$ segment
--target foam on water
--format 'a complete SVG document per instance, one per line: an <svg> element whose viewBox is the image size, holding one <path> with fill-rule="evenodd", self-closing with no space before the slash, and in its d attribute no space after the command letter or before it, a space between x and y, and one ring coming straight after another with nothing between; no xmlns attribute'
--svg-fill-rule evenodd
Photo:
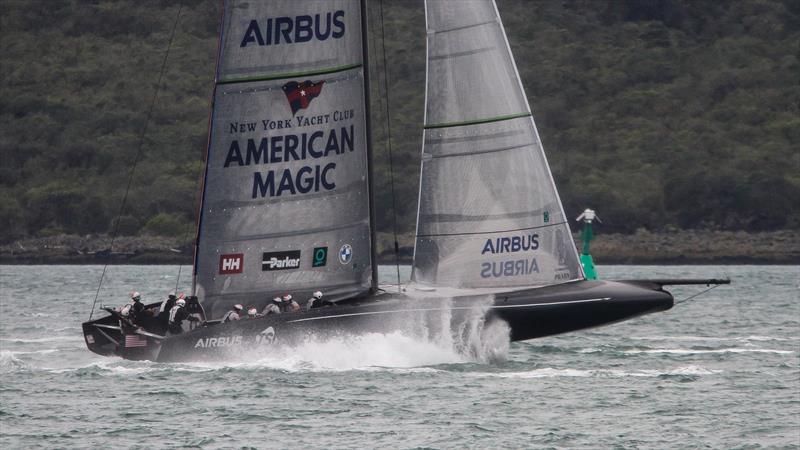
<svg viewBox="0 0 800 450"><path fill-rule="evenodd" d="M255 353L251 351L233 351L229 354L230 360L222 365L234 363L237 367L260 367L290 371L342 371L375 368L409 368L442 364L501 361L506 358L509 347L509 326L498 319L486 324L485 313L491 303L491 298L482 299L481 307L469 312L469 316L454 319L450 310L445 309L433 318L420 316L407 322L400 330L386 333L353 333L338 335L334 338L323 338L313 335L308 336L301 342L280 344Z"/></svg>
<svg viewBox="0 0 800 450"><path fill-rule="evenodd" d="M623 352L629 354L652 353L679 354L680 355L703 354L728 353L762 353L785 354L791 354L795 352L788 350L765 349L755 348L723 348L721 349L653 349L631 350L626 350Z"/></svg>
<svg viewBox="0 0 800 450"><path fill-rule="evenodd" d="M373 333L345 336L336 339L320 340L312 337L298 344L278 346L271 352L261 355L255 361L243 364L290 371L310 370L339 371L379 367L394 368L407 368L440 364L466 362L467 358L453 349L440 345L435 342L425 341L397 332L391 333Z"/></svg>
<svg viewBox="0 0 800 450"><path fill-rule="evenodd" d="M672 369L657 370L653 369L645 369L634 371L629 371L609 369L594 369L586 370L566 368L554 368L550 367L520 372L499 372L495 373L477 372L469 373L468 376L482 378L492 377L495 378L518 378L522 379L535 378L576 377L651 377L674 376L688 376L711 375L722 372L718 370L711 370L696 366L683 366Z"/></svg>
<svg viewBox="0 0 800 450"><path fill-rule="evenodd" d="M769 336L752 335L748 336L721 337L703 336L657 336L633 336L629 339L648 340L686 341L707 341L711 342L726 341L785 341L790 340L789 338Z"/></svg>

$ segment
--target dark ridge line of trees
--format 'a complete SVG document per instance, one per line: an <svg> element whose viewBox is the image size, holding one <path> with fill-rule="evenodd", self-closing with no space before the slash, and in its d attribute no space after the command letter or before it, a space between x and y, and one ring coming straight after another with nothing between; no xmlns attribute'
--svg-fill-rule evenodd
<svg viewBox="0 0 800 450"><path fill-rule="evenodd" d="M733 0L725 2L677 0L541 1L499 0L499 8L567 215L575 218L586 206L598 209L607 232L631 232L635 230L709 229L753 231L800 228L800 2L793 0ZM178 5L183 5L160 93L119 230L124 235L148 234L181 236L194 227L198 182L202 172L220 5L218 1L138 0L1 0L0 11L0 241L64 233L91 234L109 233L115 221ZM384 1L385 37L380 35L379 2L369 3L377 217L379 230L392 231L392 216L385 120L387 77L392 128L398 232L413 233L416 212L425 74L423 1ZM383 45L389 64L383 68Z"/></svg>

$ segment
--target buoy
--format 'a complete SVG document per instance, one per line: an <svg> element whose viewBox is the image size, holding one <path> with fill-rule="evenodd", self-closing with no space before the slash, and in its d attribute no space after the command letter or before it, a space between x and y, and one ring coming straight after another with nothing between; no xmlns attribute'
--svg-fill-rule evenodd
<svg viewBox="0 0 800 450"><path fill-rule="evenodd" d="M582 253L580 256L580 261L583 267L586 279L593 280L598 279L593 259L590 253L590 243L594 236L592 226L592 222L595 220L602 223L602 222L593 209L586 208L576 219L576 221L582 221L584 224L581 237L583 244Z"/></svg>

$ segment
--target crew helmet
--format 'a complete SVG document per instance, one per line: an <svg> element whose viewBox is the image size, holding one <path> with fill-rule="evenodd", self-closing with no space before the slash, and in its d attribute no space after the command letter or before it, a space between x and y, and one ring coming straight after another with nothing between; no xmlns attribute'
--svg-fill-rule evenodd
<svg viewBox="0 0 800 450"><path fill-rule="evenodd" d="M282 298L278 296L278 297L273 298L273 301L277 303L282 303Z"/></svg>
<svg viewBox="0 0 800 450"><path fill-rule="evenodd" d="M177 298L176 297L176 293L175 292L171 292L168 294L168 298L173 299Z"/></svg>
<svg viewBox="0 0 800 450"><path fill-rule="evenodd" d="M235 310L240 311L243 309L243 305L239 304L235 304L233 307Z"/></svg>
<svg viewBox="0 0 800 450"><path fill-rule="evenodd" d="M186 302L183 298L179 298L176 302L176 305L181 307L185 306Z"/></svg>
<svg viewBox="0 0 800 450"><path fill-rule="evenodd" d="M284 294L283 300L288 302L292 300L292 295L290 294L286 294L285 296Z"/></svg>
<svg viewBox="0 0 800 450"><path fill-rule="evenodd" d="M184 293L180 293L178 297L180 299L185 299L185 297L186 297Z"/></svg>
<svg viewBox="0 0 800 450"><path fill-rule="evenodd" d="M321 291L316 291L311 295L316 299L321 299L323 294L322 293Z"/></svg>
<svg viewBox="0 0 800 450"><path fill-rule="evenodd" d="M135 301L139 301L141 298L141 294L137 291L135 291L131 293L131 299Z"/></svg>
<svg viewBox="0 0 800 450"><path fill-rule="evenodd" d="M255 308L250 308L247 312L250 317L255 317L257 314L257 309Z"/></svg>

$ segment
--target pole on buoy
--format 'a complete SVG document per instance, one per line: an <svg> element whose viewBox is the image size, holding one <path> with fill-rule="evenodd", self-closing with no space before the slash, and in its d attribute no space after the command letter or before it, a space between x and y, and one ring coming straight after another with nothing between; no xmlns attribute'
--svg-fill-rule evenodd
<svg viewBox="0 0 800 450"><path fill-rule="evenodd" d="M592 222L595 220L602 223L602 222L593 209L586 208L576 219L576 221L582 221L584 224L581 237L583 244L582 252L580 256L580 260L583 267L586 279L593 280L598 279L597 275L592 257L590 253L590 243L594 236L592 226Z"/></svg>

